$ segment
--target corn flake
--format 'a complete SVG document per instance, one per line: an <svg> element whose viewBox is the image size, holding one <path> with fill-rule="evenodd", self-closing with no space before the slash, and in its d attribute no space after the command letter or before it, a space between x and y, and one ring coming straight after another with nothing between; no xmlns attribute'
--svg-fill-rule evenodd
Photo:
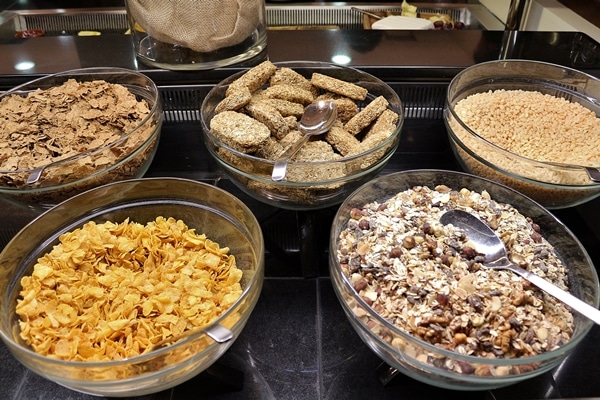
<svg viewBox="0 0 600 400"><path fill-rule="evenodd" d="M21 279L22 290L15 309L20 318L21 338L38 353L54 358L78 361L98 361L128 358L150 351L154 344L187 331L209 324L227 310L242 294L241 282L242 271L237 268L234 256L229 254L229 249L188 228L184 221L160 217L144 225L127 220L121 223L107 222L100 224L89 222L79 229L61 235L59 242L51 251L38 259L32 274Z"/></svg>

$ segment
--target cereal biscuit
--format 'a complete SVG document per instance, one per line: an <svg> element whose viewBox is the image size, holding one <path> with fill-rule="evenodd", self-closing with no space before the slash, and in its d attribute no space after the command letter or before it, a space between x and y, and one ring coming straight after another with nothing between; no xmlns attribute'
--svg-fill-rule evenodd
<svg viewBox="0 0 600 400"><path fill-rule="evenodd" d="M286 136L279 141L285 150L286 149L291 145L302 138L302 133L298 130L291 130Z"/></svg>
<svg viewBox="0 0 600 400"><path fill-rule="evenodd" d="M355 101L349 98L341 96L330 92L321 95L316 98L315 101L327 100L332 102L336 105L337 111L337 118L344 123L348 121L358 113L358 106Z"/></svg>
<svg viewBox="0 0 600 400"><path fill-rule="evenodd" d="M272 76L270 80L270 85L289 84L297 86L312 93L316 97L319 91L309 80L299 73L290 68L282 67L275 72Z"/></svg>
<svg viewBox="0 0 600 400"><path fill-rule="evenodd" d="M370 135L368 139L362 141L359 146L352 150L349 154L359 154L354 152L356 151L363 152L372 149L385 141L390 135L392 131L386 130L381 130L374 133Z"/></svg>
<svg viewBox="0 0 600 400"><path fill-rule="evenodd" d="M361 156L360 158L351 162L347 166L348 170L363 170L378 162L386 153L391 145L391 143L378 150L372 150L377 146L384 142L389 136L380 132L380 133L371 137L370 141L362 142L357 146L351 149L347 156L354 156L362 153L371 152L367 155Z"/></svg>
<svg viewBox="0 0 600 400"><path fill-rule="evenodd" d="M293 130L299 130L299 123L298 119L294 116L286 116L288 117L284 117L284 119L286 122L288 126L290 131Z"/></svg>
<svg viewBox="0 0 600 400"><path fill-rule="evenodd" d="M311 185L310 190L300 187L301 188L287 187L283 188L273 184L260 181L248 181L248 187L251 191L259 193L265 193L271 196L275 193L277 193L288 200L301 204L320 204L322 197L329 198L335 195L341 188L342 184L339 182L328 184L317 184ZM289 177L290 172L287 173L286 180L291 181ZM307 182L302 180L293 180L297 182ZM294 175L293 170L290 174ZM316 180L312 179L313 183ZM321 180L321 177L317 177Z"/></svg>
<svg viewBox="0 0 600 400"><path fill-rule="evenodd" d="M371 136L378 136L382 134L386 137L392 134L395 130L399 119L399 115L392 110L386 109L377 119L369 129L361 141L365 142L369 141Z"/></svg>
<svg viewBox="0 0 600 400"><path fill-rule="evenodd" d="M246 159L233 152L229 149L225 147L217 147L216 152L220 158L228 164L240 170L245 171L252 171L256 169L253 161ZM238 179L244 183L247 183L248 179L238 174Z"/></svg>
<svg viewBox="0 0 600 400"><path fill-rule="evenodd" d="M386 98L380 95L370 103L362 110L352 118L345 124L345 128L350 134L356 135L369 125L383 113L389 104Z"/></svg>
<svg viewBox="0 0 600 400"><path fill-rule="evenodd" d="M322 140L313 140L308 142L303 146L300 149L292 159L295 162L309 162L328 161L335 160L341 158L339 154L335 153L333 147L328 143Z"/></svg>
<svg viewBox="0 0 600 400"><path fill-rule="evenodd" d="M343 156L347 155L356 147L360 145L360 141L353 135L349 133L345 130L340 122L336 122L336 124L326 133L324 137L326 141L330 144Z"/></svg>
<svg viewBox="0 0 600 400"><path fill-rule="evenodd" d="M278 84L280 85L270 86L264 90L264 95L269 98L276 99L281 99L286 100L292 102L299 103L303 105L308 105L314 101L314 95L309 91L305 90L293 85L287 84Z"/></svg>
<svg viewBox="0 0 600 400"><path fill-rule="evenodd" d="M365 100L368 92L368 90L352 83L347 82L325 75L318 73L313 73L311 80L312 84L317 87L349 98L355 100Z"/></svg>
<svg viewBox="0 0 600 400"><path fill-rule="evenodd" d="M252 96L250 102L256 102L267 99L268 98L264 96L264 89L259 89L251 93Z"/></svg>
<svg viewBox="0 0 600 400"><path fill-rule="evenodd" d="M372 151L369 155L361 158L358 166L354 163L350 163L348 167L366 169L381 159L389 148L390 144L376 151L371 150L385 142L396 129L399 116L393 111L386 109L372 125L367 132L360 143L349 151L348 156L352 156L367 152Z"/></svg>
<svg viewBox="0 0 600 400"><path fill-rule="evenodd" d="M289 131L289 126L282 116L274 107L262 102L249 103L245 108L246 112L252 117L266 125L269 129L272 135L279 139L283 138Z"/></svg>
<svg viewBox="0 0 600 400"><path fill-rule="evenodd" d="M354 101L350 99L345 97L337 98L331 101L336 105L338 114L338 119L344 123L348 121L358 113L358 105Z"/></svg>
<svg viewBox="0 0 600 400"><path fill-rule="evenodd" d="M289 101L281 99L273 98L267 98L260 96L255 99L254 98L250 101L264 103L274 108L284 117L290 116L299 117L304 113L304 107L302 104Z"/></svg>
<svg viewBox="0 0 600 400"><path fill-rule="evenodd" d="M254 153L270 136L270 130L266 125L249 116L239 112L233 111L224 111L214 116L210 122L210 127L211 133L228 146L239 151L246 153Z"/></svg>
<svg viewBox="0 0 600 400"><path fill-rule="evenodd" d="M283 146L279 143L275 137L271 136L268 140L263 143L256 152L255 156L270 160L275 160L282 154L284 150Z"/></svg>
<svg viewBox="0 0 600 400"><path fill-rule="evenodd" d="M236 111L242 108L248 104L252 100L252 95L250 91L247 87L241 87L231 91L224 99L219 102L215 108L215 114L219 113L223 111Z"/></svg>
<svg viewBox="0 0 600 400"><path fill-rule="evenodd" d="M344 176L344 169L342 164L329 164L325 167L318 167L309 163L326 161L334 161L340 159L340 155L336 153L330 144L322 140L313 140L305 144L292 159L293 162L306 162L310 164L303 165L289 165L286 180L292 182L317 182L329 180Z"/></svg>
<svg viewBox="0 0 600 400"><path fill-rule="evenodd" d="M252 92L257 90L269 81L270 78L277 68L273 63L267 60L252 68L230 84L226 92L227 96L242 87L246 87Z"/></svg>

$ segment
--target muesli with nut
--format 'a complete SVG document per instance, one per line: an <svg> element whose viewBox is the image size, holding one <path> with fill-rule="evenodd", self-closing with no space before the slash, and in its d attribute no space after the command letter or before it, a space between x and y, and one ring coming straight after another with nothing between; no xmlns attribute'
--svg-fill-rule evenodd
<svg viewBox="0 0 600 400"><path fill-rule="evenodd" d="M510 271L488 269L482 266L483 256L477 253L462 230L439 222L440 216L447 210L460 209L473 213L488 224L502 239L513 262L566 290L569 288L568 272L552 245L544 238L539 226L512 206L494 201L486 191L480 193L466 189L457 190L441 185L434 188L420 186L401 192L382 203L374 202L352 210L346 227L340 234L337 256L342 269L358 294L374 311L400 329L435 346L462 354L490 358L510 358L529 357L554 350L569 341L574 329L574 316L567 306ZM369 316L356 305L356 314L369 327ZM485 371L462 371L457 367L459 373L487 374Z"/></svg>

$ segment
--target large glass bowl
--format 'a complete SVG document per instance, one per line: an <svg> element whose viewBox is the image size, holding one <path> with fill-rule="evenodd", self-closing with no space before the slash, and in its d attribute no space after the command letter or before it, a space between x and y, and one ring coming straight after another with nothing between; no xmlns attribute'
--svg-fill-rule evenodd
<svg viewBox="0 0 600 400"><path fill-rule="evenodd" d="M547 162L525 157L505 149L481 136L466 125L456 113L455 106L461 100L473 94L502 89L536 91L578 103L600 115L600 79L570 68L542 62L522 60L501 60L480 63L461 71L451 82L448 89L444 117L451 145L455 155L465 171L503 183L527 195L549 209L558 209L582 204L600 195L600 183L593 181L590 177L590 173L600 177L600 165L574 165L567 163ZM546 144L549 147L560 145L561 141L557 140ZM596 144L599 140L591 138ZM586 142L579 145L586 146Z"/></svg>
<svg viewBox="0 0 600 400"><path fill-rule="evenodd" d="M210 132L210 122L214 115L215 106L224 98L229 85L247 71L239 72L221 82L208 93L201 107L201 121L205 143L210 153L233 183L246 193L260 201L281 208L303 210L324 208L341 203L346 196L362 184L377 175L383 168L398 147L401 129L404 121L403 107L397 93L383 81L367 73L356 69L323 62L299 61L274 63L278 68L285 67L290 68L309 79L316 72L359 85L367 89L369 93L366 100L358 105L360 109L379 96L384 96L389 103L388 108L397 113L399 117L395 131L383 142L366 152L332 161L308 162L292 162L288 164L288 175L315 176L314 171L335 171L335 177L325 179L272 181L271 177L274 161L241 152L226 145Z"/></svg>
<svg viewBox="0 0 600 400"><path fill-rule="evenodd" d="M157 148L163 119L162 106L158 89L153 81L145 75L135 71L121 68L103 67L101 68L86 68L66 71L36 79L9 90L0 95L0 100L13 95L24 96L39 89L47 90L61 85L70 79L74 79L80 82L90 82L101 80L126 87L138 100L146 100L149 110L148 115L128 131L122 133L116 140L98 147L90 146L87 150L66 158L31 169L0 169L0 196L14 203L42 211L74 195L95 187L112 182L142 177L150 166Z"/></svg>
<svg viewBox="0 0 600 400"><path fill-rule="evenodd" d="M555 217L537 203L508 187L480 177L464 173L439 170L411 170L378 177L364 185L352 194L341 205L334 219L331 231L329 264L331 277L336 294L349 321L362 340L389 365L404 374L422 382L438 387L460 390L486 390L510 385L539 375L556 367L576 348L593 326L593 322L574 311L574 332L569 342L559 348L534 357L494 359L461 354L435 346L408 333L383 318L359 296L341 267L337 257L340 232L346 229L353 208L361 208L366 204L376 201L383 202L398 193L419 186L427 186L432 189L438 185L445 185L456 190L463 188L479 192L486 190L494 200L513 205L521 214L531 217L539 226L545 238L554 246L563 262L569 270L570 293L597 308L600 297L598 277L594 266L585 249L572 232ZM491 371L489 375L477 374L477 370ZM456 372L455 365L460 365L463 372ZM512 371L503 374L499 371Z"/></svg>
<svg viewBox="0 0 600 400"><path fill-rule="evenodd" d="M170 178L149 178L118 182L93 189L71 198L42 214L25 227L9 242L0 255L0 336L13 355L30 370L52 381L77 391L96 395L117 397L136 396L157 392L172 387L193 377L213 364L233 343L244 327L260 295L264 277L264 247L261 229L252 212L239 200L227 192L213 186L189 180ZM241 284L244 294L206 329L218 333L222 326L233 333L233 339L218 343L202 332L196 332L170 345L153 350L146 354L117 361L95 362L83 362L58 360L36 353L19 338L18 316L15 311L21 276L30 274L37 259L52 249L61 234L75 229L90 221L101 223L108 221L122 222L126 218L144 224L159 216L180 219L199 234L203 233L222 247L228 246L243 274Z"/></svg>

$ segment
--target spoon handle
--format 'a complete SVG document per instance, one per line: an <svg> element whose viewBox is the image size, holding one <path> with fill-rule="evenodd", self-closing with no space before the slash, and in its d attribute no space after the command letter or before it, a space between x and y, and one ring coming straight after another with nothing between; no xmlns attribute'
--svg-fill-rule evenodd
<svg viewBox="0 0 600 400"><path fill-rule="evenodd" d="M363 14L367 15L379 20L383 19L383 17L381 16L356 7L351 7L351 9L360 13Z"/></svg>
<svg viewBox="0 0 600 400"><path fill-rule="evenodd" d="M227 328L218 324L206 327L197 327L183 332L182 334L166 338L153 345L151 350L155 350L169 345L186 337L202 332L218 343L225 343L231 340L235 337L234 333Z"/></svg>
<svg viewBox="0 0 600 400"><path fill-rule="evenodd" d="M596 324L600 324L600 310L588 304L544 279L541 277L526 270L511 264L507 268L520 275L535 285L569 306L573 309L595 322Z"/></svg>
<svg viewBox="0 0 600 400"><path fill-rule="evenodd" d="M286 174L287 165L289 160L308 140L312 134L304 134L301 139L300 139L293 144L277 159L273 168L272 175L271 177L273 181L279 181L283 180Z"/></svg>

